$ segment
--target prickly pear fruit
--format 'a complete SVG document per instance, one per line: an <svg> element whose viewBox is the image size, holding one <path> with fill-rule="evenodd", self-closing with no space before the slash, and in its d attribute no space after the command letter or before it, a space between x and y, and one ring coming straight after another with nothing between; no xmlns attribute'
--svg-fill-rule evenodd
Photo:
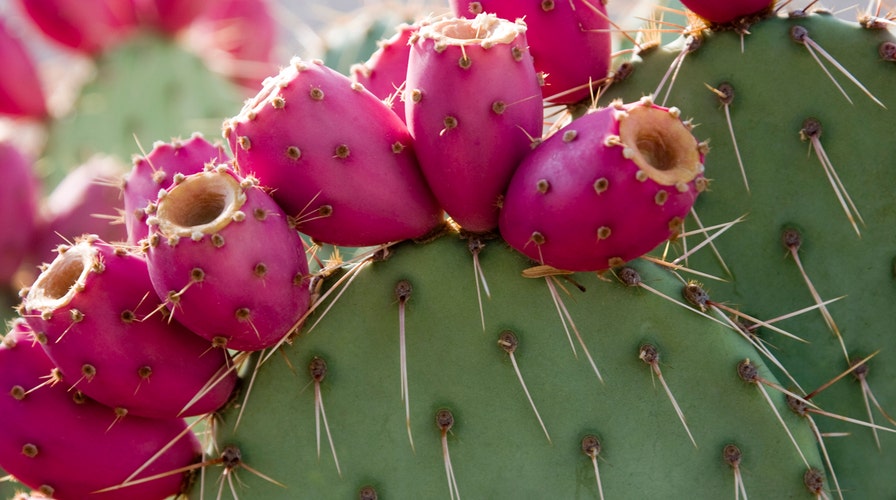
<svg viewBox="0 0 896 500"><path fill-rule="evenodd" d="M767 12L774 4L776 0L730 0L722 2L714 0L681 0L681 3L691 11L700 17L712 23L721 24L727 24L749 16L760 15Z"/></svg>
<svg viewBox="0 0 896 500"><path fill-rule="evenodd" d="M19 320L0 345L0 412L3 416L3 431L0 435L0 466L18 480L46 496L62 500L71 499L120 498L153 500L180 493L185 477L184 473L176 473L131 486L102 493L95 492L118 485L142 467L134 479L147 478L190 466L199 455L199 442L182 419L149 419L129 415L124 417L78 392L69 390L70 379L60 380L54 366L24 324ZM150 462L151 457L168 445L164 452Z"/></svg>
<svg viewBox="0 0 896 500"><path fill-rule="evenodd" d="M301 238L291 226L285 214L253 178L241 178L223 164L186 177L161 194L157 206L148 219L150 230L146 246L151 278L157 294L165 301L175 318L217 347L249 351L259 350L275 344L289 332L310 306L310 293L306 278L309 271Z"/></svg>
<svg viewBox="0 0 896 500"><path fill-rule="evenodd" d="M353 80L361 84L372 93L389 104L395 113L404 121L405 117L405 103L402 94L404 90L410 51L409 39L418 30L419 26L404 23L396 28L396 33L390 38L380 43L378 50L365 62L352 65L350 69Z"/></svg>
<svg viewBox="0 0 896 500"><path fill-rule="evenodd" d="M406 87L406 118L425 177L445 211L468 232L487 232L497 227L499 201L515 168L530 149L532 138L541 136L543 113L539 81L527 48L524 24L511 22L489 14L482 14L471 20L463 18L443 20L424 25L412 36Z"/></svg>
<svg viewBox="0 0 896 500"><path fill-rule="evenodd" d="M46 118L48 114L44 92L33 60L22 42L9 28L4 21L0 20L0 59L4 65L4 70L0 76L0 114L8 115L16 117L28 117L38 119Z"/></svg>
<svg viewBox="0 0 896 500"><path fill-rule="evenodd" d="M132 0L19 0L25 14L47 37L68 48L89 54L96 54L115 45L132 32L136 25Z"/></svg>
<svg viewBox="0 0 896 500"><path fill-rule="evenodd" d="M0 283L8 284L24 259L36 234L38 219L39 182L32 169L31 161L9 141L0 141L0 167L4 180L0 185L0 226L7 228L0 237Z"/></svg>
<svg viewBox="0 0 896 500"><path fill-rule="evenodd" d="M211 0L193 0L189 1L175 0L132 0L138 19L141 24L150 25L170 34L175 34L186 27L215 3Z"/></svg>
<svg viewBox="0 0 896 500"><path fill-rule="evenodd" d="M492 13L509 20L524 19L527 26L527 39L536 70L546 75L542 90L544 98L554 103L565 104L573 103L589 97L592 87L607 76L611 61L612 42L609 19L603 1L574 2L549 0L540 1L500 0L451 0L453 12L458 16L473 17L483 12Z"/></svg>
<svg viewBox="0 0 896 500"><path fill-rule="evenodd" d="M246 104L239 115L225 122L224 135L229 140L238 168L242 173L257 176L262 185L273 188L272 196L295 221L296 228L318 241L348 246L368 246L425 235L441 222L441 211L420 173L410 134L402 121L378 98L346 77L326 67L319 61L306 62L295 58L278 76L269 79L260 93Z"/></svg>
<svg viewBox="0 0 896 500"><path fill-rule="evenodd" d="M152 286L145 258L88 236L69 247L60 247L59 256L41 273L23 300L22 311L47 353L66 378L67 384L106 405L134 415L158 418L198 415L216 410L226 402L234 387L236 375L228 370L230 364L226 351L209 349L209 344L173 320L169 322L157 309Z"/></svg>
<svg viewBox="0 0 896 500"><path fill-rule="evenodd" d="M660 107L646 99L625 105L619 101L608 107L593 111L569 124L539 145L518 168L506 193L501 214L501 234L510 245L535 261L561 269L577 271L606 270L647 253L666 240L677 235L698 194L705 186L702 147L680 118L678 109Z"/></svg>
<svg viewBox="0 0 896 500"><path fill-rule="evenodd" d="M122 189L124 204L124 218L127 231L127 241L135 245L149 233L146 224L146 207L158 198L159 190L169 189L177 175L188 175L202 171L205 165L223 163L228 160L223 145L210 143L198 132L185 141L177 140L167 143L160 141L154 144L151 152L144 157L136 157L130 172L123 182Z"/></svg>
<svg viewBox="0 0 896 500"><path fill-rule="evenodd" d="M36 263L51 262L56 256L56 246L84 234L94 234L107 242L123 242L127 237L125 228L120 224L116 224L111 221L119 218L123 207L119 189L116 185L125 170L123 164L115 157L100 155L95 155L66 175L45 200L41 208L43 221L38 238L33 248Z"/></svg>

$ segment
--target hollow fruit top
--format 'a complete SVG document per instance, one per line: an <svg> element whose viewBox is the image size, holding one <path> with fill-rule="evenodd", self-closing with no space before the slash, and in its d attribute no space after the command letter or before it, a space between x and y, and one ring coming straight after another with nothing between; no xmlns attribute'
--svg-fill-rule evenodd
<svg viewBox="0 0 896 500"><path fill-rule="evenodd" d="M442 50L448 46L462 46L479 45L486 48L499 44L509 44L518 36L526 31L526 25L521 21L512 22L498 17L493 14L480 13L474 19L460 18L447 19L422 26L417 33L417 37L435 40L437 50Z"/></svg>
<svg viewBox="0 0 896 500"><path fill-rule="evenodd" d="M26 309L34 311L47 312L66 306L78 291L83 288L89 273L99 261L98 256L99 250L92 243L91 239L84 239L69 247L64 247L53 261L38 277L29 290L23 302Z"/></svg>
<svg viewBox="0 0 896 500"><path fill-rule="evenodd" d="M619 136L626 149L626 153L633 162L653 180L659 184L670 186L690 182L703 172L702 160L697 141L677 115L663 108L639 105L629 108L619 116Z"/></svg>
<svg viewBox="0 0 896 500"><path fill-rule="evenodd" d="M158 227L161 234L166 237L194 237L198 235L213 234L227 226L245 202L246 198L239 181L228 173L213 170L189 176L169 191L159 202L157 211Z"/></svg>

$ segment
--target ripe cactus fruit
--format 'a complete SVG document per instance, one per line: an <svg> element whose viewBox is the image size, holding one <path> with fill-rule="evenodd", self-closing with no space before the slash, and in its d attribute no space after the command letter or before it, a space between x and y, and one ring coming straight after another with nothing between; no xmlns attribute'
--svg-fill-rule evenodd
<svg viewBox="0 0 896 500"><path fill-rule="evenodd" d="M127 498L152 500L180 493L185 474L172 474L139 484L103 493L94 493L121 483L142 466L147 465L135 478L147 478L191 465L199 455L199 442L182 419L149 419L128 415L123 419L110 408L100 404L77 391L68 390L69 379L60 380L53 364L32 336L24 322L18 321L0 345L0 412L3 416L3 431L0 435L0 466L17 479L47 497L59 499ZM148 460L169 444L165 451L149 464Z"/></svg>
<svg viewBox="0 0 896 500"><path fill-rule="evenodd" d="M122 210L122 202L119 189L115 184L124 172L124 165L115 157L100 155L96 155L67 174L46 198L41 208L42 223L30 259L35 264L52 261L56 256L56 248L59 244L70 241L84 234L95 234L105 242L124 242L127 238L125 226L111 222L120 217Z"/></svg>
<svg viewBox="0 0 896 500"><path fill-rule="evenodd" d="M0 224L10 229L3 232L0 238L0 284L8 284L27 254L37 230L38 215L39 182L32 170L31 161L9 141L0 141L0 170L5 180L0 186Z"/></svg>
<svg viewBox="0 0 896 500"><path fill-rule="evenodd" d="M58 256L41 274L27 292L22 303L22 312L47 353L65 377L67 385L106 405L131 415L160 418L197 415L213 411L225 403L233 390L237 375L229 371L229 358L225 350L210 350L207 343L176 322L171 322L156 310L153 291L145 258L88 236L69 247L62 246Z"/></svg>
<svg viewBox="0 0 896 500"><path fill-rule="evenodd" d="M425 24L412 36L405 93L407 125L413 137L423 173L437 198L449 216L469 232L487 232L497 227L499 201L515 168L528 151L533 137L540 137L543 119L540 84L527 48L524 23L507 21L492 14L482 14L473 19L457 18Z"/></svg>
<svg viewBox="0 0 896 500"><path fill-rule="evenodd" d="M728 24L737 21L746 17L756 16L760 16L768 13L770 9L774 4L776 0L731 0L722 2L711 0L682 0L681 3L698 16L712 23L719 24Z"/></svg>
<svg viewBox="0 0 896 500"><path fill-rule="evenodd" d="M589 97L592 87L606 77L611 63L611 28L604 1L584 1L578 2L547 0L540 1L500 0L451 0L450 3L455 16L473 17L483 12L495 14L505 19L524 19L527 26L527 39L536 70L546 75L542 92L545 99L558 104L571 104Z"/></svg>
<svg viewBox="0 0 896 500"><path fill-rule="evenodd" d="M4 70L0 78L0 115L5 115L38 119L46 118L48 114L44 92L33 60L20 38L11 31L5 21L0 20L0 60L4 61Z"/></svg>
<svg viewBox="0 0 896 500"><path fill-rule="evenodd" d="M215 346L248 351L263 349L276 343L290 331L309 306L310 294L306 278L309 272L302 241L274 200L251 178L241 178L225 165L218 165L176 181L173 186L160 194L158 203L148 220L150 232L145 246L153 285L159 297L165 301L174 317Z"/></svg>
<svg viewBox="0 0 896 500"><path fill-rule="evenodd" d="M365 62L352 65L350 69L352 79L356 82L361 84L372 93L389 104L395 113L405 122L406 117L404 93L410 50L410 39L420 26L404 23L396 28L396 33L390 38L381 42L377 51Z"/></svg>
<svg viewBox="0 0 896 500"><path fill-rule="evenodd" d="M133 3L136 15L140 23L153 26L169 34L175 34L189 25L198 17L211 8L215 2L208 0L195 0L188 2L176 0L128 0Z"/></svg>
<svg viewBox="0 0 896 500"><path fill-rule="evenodd" d="M160 141L155 143L151 152L145 156L134 158L132 169L123 182L121 191L124 202L124 220L127 230L127 241L135 245L149 233L146 224L146 207L157 199L160 190L168 189L174 181L176 175L188 175L202 171L205 165L223 163L228 160L223 145L210 143L200 134L193 134L187 141L175 140L169 143Z"/></svg>
<svg viewBox="0 0 896 500"><path fill-rule="evenodd" d="M501 212L501 234L511 246L538 262L561 269L577 271L605 270L641 256L680 232L684 220L706 182L703 176L704 149L680 118L680 110L655 105L649 98L629 104L615 103L608 107L592 111L552 135L527 156L516 172L507 191Z"/></svg>
<svg viewBox="0 0 896 500"><path fill-rule="evenodd" d="M133 31L136 25L132 0L19 0L24 13L47 37L64 46L88 54L97 54L112 47Z"/></svg>
<svg viewBox="0 0 896 500"><path fill-rule="evenodd" d="M420 173L410 134L402 121L380 100L361 86L317 61L294 60L275 77L269 79L260 93L247 102L239 115L225 122L224 134L230 143L238 169L244 174L257 176L263 185L272 188L272 196L295 221L296 228L320 242L349 246L364 246L423 236L441 222L441 211Z"/></svg>
<svg viewBox="0 0 896 500"><path fill-rule="evenodd" d="M246 471L238 471L243 488L236 493L268 498L350 498L373 489L383 498L450 498L446 475L448 449L455 486L464 498L528 498L546 493L555 498L598 498L591 452L581 449L584 436L600 437L600 479L607 498L685 497L699 499L731 498L731 469L722 459L722 447L734 441L743 452L743 475L750 498L800 498L805 465L764 398L735 374L738 361L754 358L763 378L772 376L754 351L736 332L639 288L585 273L568 276L587 291L570 288L574 301L563 295L567 309L593 351L606 381L601 384L581 355L574 357L545 281L520 276L532 263L501 244L487 246L480 254L493 294L483 306L488 329L483 333L470 274L455 271L471 267L467 242L451 235L426 244L403 243L394 247L391 259L361 267L349 287L334 291L341 296L310 334L303 334L260 366L251 392L242 406L224 410L216 441L239 445L252 468L287 485L285 489ZM639 346L652 343L662 355L662 373L689 424L698 447L694 447L652 370L639 357ZM768 392L810 464L822 464L809 429L785 409L782 393ZM647 262L634 262L643 282L671 297L680 297L682 285L676 276ZM405 403L400 400L399 309L405 305L407 377L414 450L408 443ZM318 457L314 450L326 436L315 437L315 411L325 401L330 434L342 475L328 452ZM205 494L219 487L220 473L205 473ZM414 290L405 302L396 299L396 288L406 281ZM326 379L301 368L326 361ZM513 359L506 349L504 330L515 333ZM324 281L325 289L340 278L338 273Z"/></svg>

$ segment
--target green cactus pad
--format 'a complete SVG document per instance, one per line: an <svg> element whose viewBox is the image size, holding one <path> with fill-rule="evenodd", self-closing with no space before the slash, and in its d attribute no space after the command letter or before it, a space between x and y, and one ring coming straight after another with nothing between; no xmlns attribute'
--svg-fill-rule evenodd
<svg viewBox="0 0 896 500"><path fill-rule="evenodd" d="M696 136L710 140L711 151L707 158L707 177L711 178L710 191L697 202L696 211L705 226L725 223L745 214L747 219L714 241L732 274L730 283L712 283L710 294L757 317L769 319L816 303L789 250L782 243L782 230L795 227L802 235L799 259L822 300L846 297L827 306L851 358L861 358L881 350L868 364L867 382L884 410L896 415L896 338L893 334L892 310L896 295L894 265L896 254L893 168L896 164L896 115L896 65L881 58L877 51L882 43L896 39L890 31L866 29L819 13L802 18L764 20L750 27L741 47L740 35L730 31L706 35L700 48L685 57L668 99L683 109L683 117L693 117ZM879 431L880 450L870 429L822 416L812 416L824 433L849 432L849 436L824 439L844 496L851 498L892 498L896 493L890 476L896 468L896 434ZM777 356L806 390L812 391L848 368L845 354L818 309L777 324L811 342L807 346L766 337L778 346ZM634 63L634 71L628 79L610 88L604 97L631 99L653 92L678 53L679 44L644 52ZM860 385L851 374L812 399L828 411L868 421ZM850 222L822 166L810 140L800 140L806 118L814 118L822 125L819 141L843 185L865 222L855 221L861 237ZM889 109L877 104L815 50L816 54L853 102L848 102L803 44L791 40L793 26L803 26L815 43L829 53ZM723 106L705 84L718 88L725 81L734 87L734 98L728 109L750 188L748 193L738 165ZM711 252L702 252L690 259L690 266L706 271L725 274ZM871 413L877 423L893 427L873 405Z"/></svg>
<svg viewBox="0 0 896 500"><path fill-rule="evenodd" d="M545 279L521 276L531 263L495 240L478 255L492 295L483 299L485 330L481 324L471 255L466 242L449 235L428 244L398 244L389 260L366 264L324 317L318 316L331 302L322 304L293 343L274 353L259 369L244 409L243 403L248 380L232 406L223 410L214 439L220 451L226 444L239 446L244 464L287 486L281 488L244 467L235 468L234 488L241 498L357 498L362 487L373 486L381 498L450 498L436 412L448 408L456 420L446 439L459 494L473 498L598 498L592 460L582 452L582 437L596 435L603 446L597 461L606 498L727 498L733 493L734 473L721 457L725 444L736 443L744 453L741 470L748 494L757 498L799 497L806 492L801 480L806 466L757 387L739 380L735 366L746 357L756 362L763 377L773 379L758 355L736 332L641 288L624 286L614 275L577 274L572 277L586 292L560 277L557 288L605 380L600 382L575 339L578 357L574 356ZM315 356L325 360L329 369L319 388L342 473L340 478L322 422L319 459L315 434L315 387L308 368ZM667 271L647 262L633 263L647 285L680 302L683 283ZM408 386L414 449L410 446L400 388L399 307L405 303ZM681 407L697 446L690 439L650 366L639 358L639 348L646 342L659 348L661 373ZM512 360L498 344L499 335L509 328L520 340L514 358L552 441L547 439L515 373ZM787 412L784 418L811 465L821 464L808 428ZM219 465L204 471L204 488L194 487L193 498L231 491ZM411 284L413 293L399 301L394 291L402 279ZM767 388L779 409L784 396ZM346 275L328 277L328 286Z"/></svg>

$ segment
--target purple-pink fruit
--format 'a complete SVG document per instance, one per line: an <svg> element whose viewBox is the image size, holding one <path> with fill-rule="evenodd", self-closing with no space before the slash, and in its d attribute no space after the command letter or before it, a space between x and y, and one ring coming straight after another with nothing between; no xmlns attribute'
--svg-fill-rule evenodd
<svg viewBox="0 0 896 500"><path fill-rule="evenodd" d="M574 121L544 141L523 161L510 183L502 208L500 230L503 237L511 246L539 263L570 271L602 271L643 255L678 233L698 194L707 185L703 175L704 148L681 120L678 109L659 107L646 98L631 104L615 103L609 107L593 111Z"/></svg>
<svg viewBox="0 0 896 500"><path fill-rule="evenodd" d="M48 115L45 97L35 64L20 38L10 31L4 20L0 19L0 59L4 66L3 71L0 75L0 114L38 119L45 119Z"/></svg>
<svg viewBox="0 0 896 500"><path fill-rule="evenodd" d="M259 350L276 344L292 330L309 307L308 268L301 239L277 204L252 178L241 178L221 164L184 178L162 194L148 221L150 231L146 246L151 278L158 296L165 300L174 317L216 346L245 351Z"/></svg>
<svg viewBox="0 0 896 500"><path fill-rule="evenodd" d="M55 248L60 244L85 234L96 234L101 239L108 242L120 242L125 240L127 236L124 225L115 222L120 218L123 207L119 189L116 185L123 174L125 168L115 157L96 155L69 173L54 189L44 201L41 212L43 223L34 246L33 259L38 263L52 261L56 255Z"/></svg>
<svg viewBox="0 0 896 500"><path fill-rule="evenodd" d="M26 16L49 38L68 48L93 55L103 51L120 42L133 31L136 23L133 0L18 0Z"/></svg>
<svg viewBox="0 0 896 500"><path fill-rule="evenodd" d="M136 244L148 234L146 223L146 207L157 199L160 191L169 188L178 174L185 176L202 171L205 165L223 163L229 161L222 144L211 144L200 134L196 133L186 140L174 140L169 143L159 141L153 144L153 149L147 155L134 158L132 169L123 182L122 189L124 209L124 218L127 234L127 241L132 244Z"/></svg>
<svg viewBox="0 0 896 500"><path fill-rule="evenodd" d="M0 224L7 229L0 234L0 284L8 284L28 253L37 230L38 214L39 183L33 170L31 161L11 143L7 141L0 141L0 173L4 180L0 184Z"/></svg>
<svg viewBox="0 0 896 500"><path fill-rule="evenodd" d="M775 0L728 0L724 1L712 0L682 0L682 4L691 11L700 17L713 23L722 24L729 23L748 16L758 14L768 10L775 2Z"/></svg>
<svg viewBox="0 0 896 500"><path fill-rule="evenodd" d="M199 442L182 419L149 419L128 415L123 417L110 408L88 398L78 391L69 389L71 380L60 380L53 364L33 338L25 323L19 320L0 345L0 413L3 417L3 431L0 435L0 467L30 488L57 500L104 499L155 500L180 493L185 473L175 473L136 485L103 493L94 492L120 484L164 447L171 445L134 478L147 478L190 466L200 457Z"/></svg>
<svg viewBox="0 0 896 500"><path fill-rule="evenodd" d="M402 95L405 86L410 48L409 41L412 35L418 30L418 25L402 24L396 28L396 34L381 43L378 50L365 62L353 65L351 69L351 75L354 81L358 82L375 95L389 104L395 113L404 121L405 117L405 104Z"/></svg>
<svg viewBox="0 0 896 500"><path fill-rule="evenodd" d="M472 17L482 12L495 14L506 19L523 19L528 26L527 37L536 70L546 75L543 91L544 98L556 103L565 104L577 102L590 97L593 85L607 76L611 63L612 42L611 28L606 11L605 1L591 0L558 1L554 0L450 0L453 11L457 16Z"/></svg>
<svg viewBox="0 0 896 500"><path fill-rule="evenodd" d="M137 16L141 24L150 25L170 34L174 34L190 25L196 18L209 9L216 2L212 0L131 0L134 2Z"/></svg>
<svg viewBox="0 0 896 500"><path fill-rule="evenodd" d="M492 15L482 14L471 20L462 18L439 21L423 26L412 36L406 87L406 116L423 173L440 204L459 225L469 232L488 232L498 225L499 201L517 165L530 150L533 138L541 137L543 114L540 83L527 48L524 24L511 22Z"/></svg>
<svg viewBox="0 0 896 500"><path fill-rule="evenodd" d="M247 103L239 115L225 122L224 130L241 174L257 176L263 186L273 188L272 196L295 221L298 230L321 242L347 246L367 246L423 236L441 223L441 211L420 172L411 137L404 123L379 99L361 86L317 61L294 60L276 76L268 79L262 91Z"/></svg>
<svg viewBox="0 0 896 500"><path fill-rule="evenodd" d="M67 386L81 391L95 400L131 415L158 418L170 418L203 414L217 410L230 398L237 376L231 369L228 354L224 349L214 349L205 341L178 323L165 317L158 303L144 258L91 237L86 236L73 245L60 247L58 257L46 267L24 296L22 312L44 349L65 377Z"/></svg>

